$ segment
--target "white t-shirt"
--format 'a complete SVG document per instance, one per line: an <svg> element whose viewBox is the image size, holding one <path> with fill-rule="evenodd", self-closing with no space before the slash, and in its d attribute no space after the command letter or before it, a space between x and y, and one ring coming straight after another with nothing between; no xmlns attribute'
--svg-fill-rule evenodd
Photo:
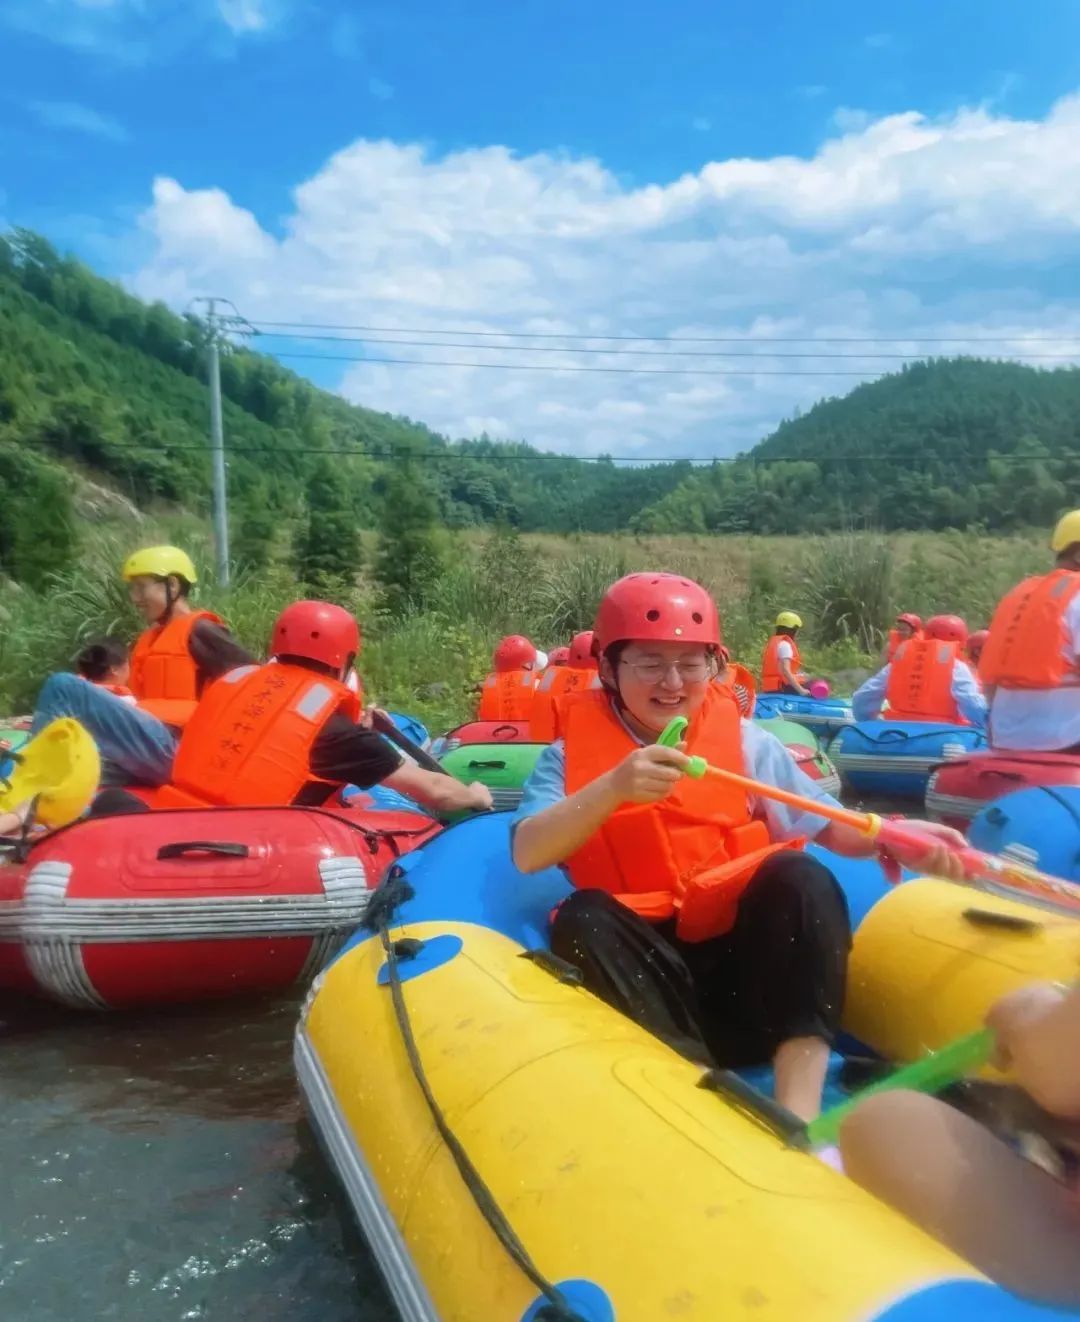
<svg viewBox="0 0 1080 1322"><path fill-rule="evenodd" d="M791 640L787 638L783 638L777 645L776 654L778 660L792 661L794 657L794 649Z"/></svg>
<svg viewBox="0 0 1080 1322"><path fill-rule="evenodd" d="M991 746L1004 749L1054 751L1080 744L1080 673L1075 683L1050 690L996 689L990 706L989 727ZM1075 672L1080 664L1080 595L1073 598L1066 611L1064 621L1065 640L1062 651L1066 661Z"/></svg>

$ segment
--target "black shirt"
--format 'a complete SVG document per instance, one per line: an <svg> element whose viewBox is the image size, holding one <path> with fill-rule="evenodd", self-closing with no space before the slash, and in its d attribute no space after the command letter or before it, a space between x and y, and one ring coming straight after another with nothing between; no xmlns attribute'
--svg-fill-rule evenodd
<svg viewBox="0 0 1080 1322"><path fill-rule="evenodd" d="M366 789L393 774L402 764L403 758L387 741L374 731L355 724L338 711L330 717L316 739L310 754L310 767L314 775L339 784L350 784ZM311 806L321 804L333 790L321 782L309 782L295 798L294 803Z"/></svg>
<svg viewBox="0 0 1080 1322"><path fill-rule="evenodd" d="M188 649L197 669L197 687L200 695L206 685L234 668L259 663L236 640L227 629L207 619L198 619L189 634Z"/></svg>

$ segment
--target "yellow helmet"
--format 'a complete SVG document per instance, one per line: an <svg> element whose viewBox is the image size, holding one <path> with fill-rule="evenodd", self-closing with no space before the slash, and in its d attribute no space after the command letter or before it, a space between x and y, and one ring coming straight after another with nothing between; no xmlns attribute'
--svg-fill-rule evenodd
<svg viewBox="0 0 1080 1322"><path fill-rule="evenodd" d="M54 830L78 819L89 805L98 787L101 769L99 753L93 738L80 723L70 718L59 718L49 723L18 752L15 767L6 783L0 784L0 810L14 811L36 797L36 821Z"/></svg>
<svg viewBox="0 0 1080 1322"><path fill-rule="evenodd" d="M780 612L776 618L774 627L801 628L803 623L800 617L794 612L785 610Z"/></svg>
<svg viewBox="0 0 1080 1322"><path fill-rule="evenodd" d="M1080 542L1080 508L1065 514L1058 522L1053 531L1050 544L1052 551L1058 555L1072 545Z"/></svg>
<svg viewBox="0 0 1080 1322"><path fill-rule="evenodd" d="M174 546L162 545L142 549L129 556L122 567L122 576L125 581L144 575L162 578L174 575L184 579L190 584L197 584L197 574L193 563L187 553Z"/></svg>

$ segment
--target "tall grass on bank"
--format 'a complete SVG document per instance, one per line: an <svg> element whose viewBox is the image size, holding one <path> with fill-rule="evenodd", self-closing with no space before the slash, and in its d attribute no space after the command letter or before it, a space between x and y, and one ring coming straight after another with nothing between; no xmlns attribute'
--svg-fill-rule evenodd
<svg viewBox="0 0 1080 1322"><path fill-rule="evenodd" d="M484 677L495 641L508 632L523 632L546 649L567 642L575 630L590 627L600 596L612 580L633 569L667 569L703 581L719 602L725 639L737 657L756 669L777 610L796 609L807 624L800 644L809 670L848 685L875 664L881 641L897 610L956 611L974 627L987 621L999 596L1025 574L1048 566L1044 536L995 538L964 534L912 535L888 539L870 534L799 538L530 538L503 529L479 539L476 534L454 535L448 566L425 600L394 616L374 610L375 584L360 582L340 601L359 615L365 640L359 664L369 696L388 706L411 712L439 731L470 717L474 704L473 686ZM117 572L130 546L130 532L99 535L75 570L56 576L41 592L0 584L0 714L29 711L45 675L69 667L82 641L101 632L133 639L141 627ZM279 565L238 578L227 592L205 571L196 601L224 616L240 640L256 655L264 655L274 618L283 606L303 594L290 568ZM212 564L209 549L189 534L185 541L201 566Z"/></svg>

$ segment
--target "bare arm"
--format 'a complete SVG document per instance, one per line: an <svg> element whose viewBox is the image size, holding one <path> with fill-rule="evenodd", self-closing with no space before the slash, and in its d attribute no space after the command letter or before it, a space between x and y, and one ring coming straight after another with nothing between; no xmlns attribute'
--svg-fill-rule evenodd
<svg viewBox="0 0 1080 1322"><path fill-rule="evenodd" d="M489 789L477 782L467 785L450 776L426 770L407 761L389 776L384 779L382 783L415 800L438 815L467 811L482 811L492 808L492 797Z"/></svg>
<svg viewBox="0 0 1080 1322"><path fill-rule="evenodd" d="M801 682L797 676L793 673L790 660L781 656L778 660L778 666L782 677L785 683L795 688L801 696L807 696L809 691Z"/></svg>
<svg viewBox="0 0 1080 1322"><path fill-rule="evenodd" d="M1080 986L1064 991L1051 984L1041 983L1022 988L1002 998L990 1010L986 1022L995 1031L999 1058L1011 1071L1014 1078L1044 1109L1068 1118L1080 1119Z"/></svg>

